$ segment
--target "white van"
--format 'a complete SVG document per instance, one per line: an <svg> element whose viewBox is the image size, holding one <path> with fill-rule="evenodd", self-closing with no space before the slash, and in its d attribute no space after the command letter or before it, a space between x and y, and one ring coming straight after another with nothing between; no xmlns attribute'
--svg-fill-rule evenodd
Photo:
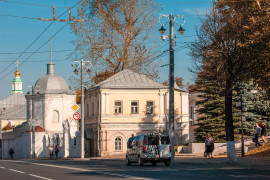
<svg viewBox="0 0 270 180"><path fill-rule="evenodd" d="M128 145L126 155L126 165L131 165L131 163L138 163L141 167L144 163L149 162L153 164L151 165L156 165L157 162L164 162L166 166L169 166L171 162L171 151L170 140L169 136L165 133L151 133L149 134L143 134L135 136L130 146L128 143Z"/></svg>

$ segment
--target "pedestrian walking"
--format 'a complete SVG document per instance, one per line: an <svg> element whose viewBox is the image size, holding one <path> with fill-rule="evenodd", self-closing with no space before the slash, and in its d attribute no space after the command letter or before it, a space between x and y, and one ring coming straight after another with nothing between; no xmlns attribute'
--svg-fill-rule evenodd
<svg viewBox="0 0 270 180"><path fill-rule="evenodd" d="M212 138L210 133L206 135L205 144L205 148L206 156L208 159L213 158L212 151L213 153L214 147L214 142L213 138Z"/></svg>
<svg viewBox="0 0 270 180"><path fill-rule="evenodd" d="M134 134L132 134L130 138L128 140L127 144L127 148L131 148L132 142L134 138Z"/></svg>
<svg viewBox="0 0 270 180"><path fill-rule="evenodd" d="M53 155L53 146L50 146L49 149L50 159L52 159Z"/></svg>
<svg viewBox="0 0 270 180"><path fill-rule="evenodd" d="M261 128L257 122L255 125L255 144L256 148L258 146L260 146L259 140L258 140L261 130Z"/></svg>
<svg viewBox="0 0 270 180"><path fill-rule="evenodd" d="M12 160L13 158L13 154L15 153L13 149L11 147L9 151L10 157Z"/></svg>
<svg viewBox="0 0 270 180"><path fill-rule="evenodd" d="M267 132L265 123L263 121L262 123L261 132L261 136L263 143L263 147L266 143L267 145L267 139L264 137L267 136Z"/></svg>
<svg viewBox="0 0 270 180"><path fill-rule="evenodd" d="M55 149L55 154L57 160L59 150L58 146L56 144Z"/></svg>

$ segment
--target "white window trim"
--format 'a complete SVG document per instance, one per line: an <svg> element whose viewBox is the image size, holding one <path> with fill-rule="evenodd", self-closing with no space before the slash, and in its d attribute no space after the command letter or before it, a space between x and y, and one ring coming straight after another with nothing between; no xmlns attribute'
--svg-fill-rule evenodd
<svg viewBox="0 0 270 180"><path fill-rule="evenodd" d="M131 106L130 111L131 109L131 114L139 114L139 101L135 100L132 100L131 102ZM138 107L137 108L137 112L132 112L132 107ZM137 106L132 106L132 102L136 102L137 104ZM135 109L136 108L134 108L134 109Z"/></svg>
<svg viewBox="0 0 270 180"><path fill-rule="evenodd" d="M155 112L155 102L153 101L147 101L146 104L146 114L154 114ZM147 103L149 102L153 102L153 112L152 113L148 113L147 110Z"/></svg>
<svg viewBox="0 0 270 180"><path fill-rule="evenodd" d="M114 143L114 151L119 152L123 152L123 138L119 136L117 136L116 138L115 136ZM116 150L116 144L115 146L116 140L118 137L120 140L121 146L121 150Z"/></svg>
<svg viewBox="0 0 270 180"><path fill-rule="evenodd" d="M114 102L114 114L119 114L123 114L123 102L118 100ZM115 103L118 102L122 103L121 104L120 108L121 106L121 112L119 113L119 109L117 109L117 113L115 111L116 107ZM117 107L119 107L118 105Z"/></svg>

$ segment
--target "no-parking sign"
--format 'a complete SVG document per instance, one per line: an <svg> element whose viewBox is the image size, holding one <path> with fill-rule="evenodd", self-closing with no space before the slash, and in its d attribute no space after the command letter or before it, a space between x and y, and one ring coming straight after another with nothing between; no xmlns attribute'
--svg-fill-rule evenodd
<svg viewBox="0 0 270 180"><path fill-rule="evenodd" d="M75 120L79 120L80 118L80 114L76 112L76 113L73 114L73 119Z"/></svg>

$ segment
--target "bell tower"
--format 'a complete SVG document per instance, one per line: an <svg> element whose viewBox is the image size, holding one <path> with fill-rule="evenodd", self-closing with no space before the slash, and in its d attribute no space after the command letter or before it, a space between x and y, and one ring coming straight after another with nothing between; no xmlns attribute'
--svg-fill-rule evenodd
<svg viewBox="0 0 270 180"><path fill-rule="evenodd" d="M17 59L17 68L15 72L14 73L15 78L13 79L12 84L12 94L21 93L23 93L22 87L22 83L23 83L20 77L20 73L18 69L18 63L19 63Z"/></svg>

